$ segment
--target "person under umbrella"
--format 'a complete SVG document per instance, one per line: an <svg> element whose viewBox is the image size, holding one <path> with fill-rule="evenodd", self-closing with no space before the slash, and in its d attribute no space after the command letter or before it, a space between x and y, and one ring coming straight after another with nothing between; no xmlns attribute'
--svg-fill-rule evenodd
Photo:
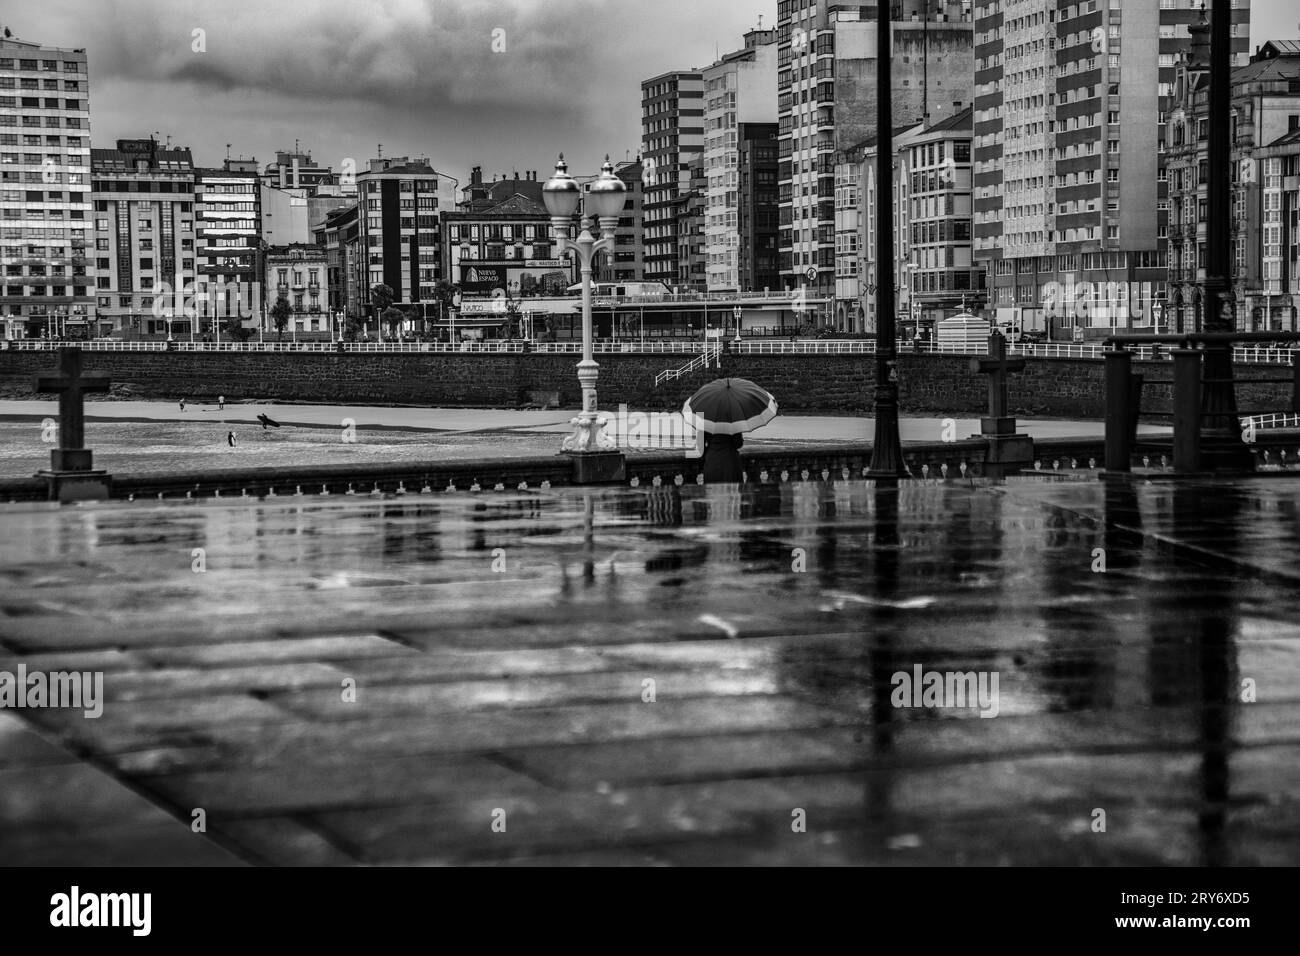
<svg viewBox="0 0 1300 956"><path fill-rule="evenodd" d="M257 414L257 420L261 423L264 430L265 430L269 427L280 428L281 424L271 419L263 413Z"/></svg>
<svg viewBox="0 0 1300 956"><path fill-rule="evenodd" d="M743 433L764 426L776 416L778 408L774 396L749 380L738 378L724 378L708 383L699 389L683 406L683 417L694 429L705 432L704 469L704 483L739 483L744 476L739 450L743 445Z"/></svg>

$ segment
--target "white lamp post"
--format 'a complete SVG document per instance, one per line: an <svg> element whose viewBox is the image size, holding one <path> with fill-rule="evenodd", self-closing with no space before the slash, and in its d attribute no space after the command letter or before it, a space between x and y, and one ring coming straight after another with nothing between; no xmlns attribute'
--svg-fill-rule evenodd
<svg viewBox="0 0 1300 956"><path fill-rule="evenodd" d="M739 343L741 339L741 324L743 313L743 308L738 305L733 308L733 314L735 321L735 331L734 342Z"/></svg>
<svg viewBox="0 0 1300 956"><path fill-rule="evenodd" d="M562 452L612 451L616 444L604 431L606 420L598 415L596 385L600 368L593 357L592 299L592 273L595 256L601 251L613 249L615 231L624 203L626 185L614 175L612 164L607 156L600 176L589 186L588 195L592 210L598 219L601 235L599 239L591 234L592 219L584 216L577 239L570 238L570 222L578 207L582 194L581 187L569 175L561 153L554 175L543 187L544 202L551 217L553 238L561 253L573 253L578 258L582 279L583 360L577 366L583 399L582 412L570 422L575 429L562 443Z"/></svg>

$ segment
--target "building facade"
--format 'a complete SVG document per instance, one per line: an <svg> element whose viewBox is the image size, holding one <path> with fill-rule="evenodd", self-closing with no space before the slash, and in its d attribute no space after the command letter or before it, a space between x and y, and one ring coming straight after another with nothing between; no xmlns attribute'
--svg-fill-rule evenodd
<svg viewBox="0 0 1300 956"><path fill-rule="evenodd" d="M975 14L974 221L976 257L987 265L991 309L1002 319L1045 330L1052 339L1094 339L1122 329L1149 330L1158 319L1166 289L1168 210L1164 124L1172 105L1177 61L1192 44L1191 26L1200 19L1199 4L1184 0L1124 4L1054 0L975 0ZM1248 53L1250 0L1237 0L1233 12L1234 61L1240 63Z"/></svg>
<svg viewBox="0 0 1300 956"><path fill-rule="evenodd" d="M550 218L541 199L541 182L533 171L526 172L523 180L499 180L490 188L481 186L477 167L471 177L469 197L458 209L443 216L446 279L459 286L465 297L529 297L541 295L563 295L576 278L570 261L553 246L550 233ZM480 192L486 193L488 202L484 202Z"/></svg>
<svg viewBox="0 0 1300 956"><path fill-rule="evenodd" d="M195 172L196 284L203 301L214 314L227 317L238 315L245 327L257 327L265 305L262 284L260 194L259 177L255 171L228 164L220 169L202 168Z"/></svg>
<svg viewBox="0 0 1300 956"><path fill-rule="evenodd" d="M781 288L779 265L778 169L778 126L774 123L743 123L739 125L738 158L739 186L737 229L739 237L737 250L738 286L740 291L774 291Z"/></svg>
<svg viewBox="0 0 1300 956"><path fill-rule="evenodd" d="M278 189L304 189L308 195L315 195L319 186L332 184L339 185L339 177L335 175L331 167L315 163L310 154L295 149L294 151L277 151L275 161L267 164L262 174L262 182L267 186ZM349 186L351 192L355 194L355 180Z"/></svg>
<svg viewBox="0 0 1300 956"><path fill-rule="evenodd" d="M308 190L304 188L280 188L272 187L263 182L259 186L259 230L262 241L266 246L303 244L310 236L309 225Z"/></svg>
<svg viewBox="0 0 1300 956"><path fill-rule="evenodd" d="M1234 70L1232 88L1232 197L1234 261L1233 291L1236 328L1247 331L1291 330L1293 304L1288 286L1288 251L1286 247L1285 137L1300 130L1300 41L1266 43L1247 65ZM1209 95L1207 36L1184 55L1176 73L1174 101L1166 127L1167 173L1169 194L1168 263L1168 315L1173 328L1200 329L1205 315L1198 285L1204 281L1207 228ZM1274 143L1284 148L1263 154ZM1208 33L1208 25L1196 31L1200 37Z"/></svg>
<svg viewBox="0 0 1300 956"><path fill-rule="evenodd" d="M847 210L840 210L838 222L846 226L856 222L858 266L852 279L853 285L838 286L846 296L837 303L839 327L849 332L876 333L878 317L877 301L878 295L876 259L877 237L877 206L883 192L892 206L895 267L895 302L901 330L905 331L905 319L911 316L911 303L907 295L911 229L907 214L910 207L911 177L904 176L899 159L923 130L921 123L894 129L893 140L895 155L893 182L882 189L877 184L877 139L871 136L854 149L843 152L841 158L853 157L859 162L856 191L857 203L856 215L849 215ZM848 296L854 289L858 289L857 308ZM841 232L839 239L841 247L849 248L847 237ZM849 186L842 202L846 207L853 190Z"/></svg>
<svg viewBox="0 0 1300 956"><path fill-rule="evenodd" d="M359 291L361 271L358 253L359 247L358 204L354 203L330 212L313 233L316 244L324 250L329 302L341 321L360 322Z"/></svg>
<svg viewBox="0 0 1300 956"><path fill-rule="evenodd" d="M336 319L329 294L327 254L325 249L315 243L268 247L265 252L264 287L267 291L267 324L263 331L267 333L278 332L272 312L282 298L290 309L285 330L291 334L336 333Z"/></svg>
<svg viewBox="0 0 1300 956"><path fill-rule="evenodd" d="M452 202L451 189L440 187L441 178L425 158L394 157L371 160L366 170L358 175L359 237L366 259L365 276L359 291L360 306L373 323L376 309L370 292L377 283L387 285L393 291L393 305L405 311L433 299L435 285L443 273L440 212L450 208Z"/></svg>
<svg viewBox="0 0 1300 956"><path fill-rule="evenodd" d="M1255 153L1265 168L1265 202L1280 206L1280 253L1279 276L1265 279L1267 294L1264 302L1265 314L1263 327L1272 330L1300 331L1300 128L1283 135Z"/></svg>
<svg viewBox="0 0 1300 956"><path fill-rule="evenodd" d="M683 291L704 291L707 283L705 234L707 181L703 153L697 153L687 156L686 187L676 201L675 231L677 238L677 278L673 285Z"/></svg>
<svg viewBox="0 0 1300 956"><path fill-rule="evenodd" d="M702 161L704 146L704 78L700 70L667 72L642 82L642 150L644 279L676 286L682 284L682 276L691 274L691 265L679 262L682 245L680 231L684 206L692 187L691 163Z"/></svg>
<svg viewBox="0 0 1300 956"><path fill-rule="evenodd" d="M836 287L835 208L836 154L846 152L874 134L877 109L877 6L817 0L781 0L778 6L778 105L780 157L779 186L782 280L788 288L805 287L810 294L832 300ZM970 78L973 66L971 7L961 0L897 0L891 12L892 115L895 126L940 119L971 105ZM830 322L829 312L818 321Z"/></svg>
<svg viewBox="0 0 1300 956"><path fill-rule="evenodd" d="M86 50L49 47L6 37L0 40L0 272L0 335L9 338L52 336L85 336L93 333L94 285L88 245L92 241L89 88Z"/></svg>
<svg viewBox="0 0 1300 956"><path fill-rule="evenodd" d="M745 48L725 56L704 70L704 170L707 181L705 196L705 227L706 284L709 291L742 291L741 246L746 242L741 232L741 130L747 126L752 136L755 123L772 128L777 122L776 97L777 51L775 30L752 30L745 35Z"/></svg>
<svg viewBox="0 0 1300 956"><path fill-rule="evenodd" d="M162 149L154 139L118 140L114 149L93 148L91 152L92 192L95 231L96 335L131 339L141 336L215 334L196 289L195 171L189 148Z"/></svg>

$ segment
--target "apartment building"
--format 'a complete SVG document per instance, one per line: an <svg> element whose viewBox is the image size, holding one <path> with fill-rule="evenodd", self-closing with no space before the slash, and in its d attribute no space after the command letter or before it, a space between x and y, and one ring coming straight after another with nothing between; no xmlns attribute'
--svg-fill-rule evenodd
<svg viewBox="0 0 1300 956"><path fill-rule="evenodd" d="M987 265L991 307L1000 318L1021 321L1026 328L1044 328L1053 339L1096 339L1118 330L1150 330L1166 292L1168 205L1164 125L1172 107L1177 60L1192 47L1192 26L1201 19L1200 4L1191 0L1128 3L1076 0L975 0L974 232L976 258ZM1233 12L1234 60L1243 64L1249 47L1250 0L1236 0Z"/></svg>
<svg viewBox="0 0 1300 956"><path fill-rule="evenodd" d="M1290 330L1295 322L1290 291L1290 252L1286 246L1288 212L1284 170L1287 164L1287 137L1300 132L1300 41L1265 43L1247 65L1234 70L1232 88L1231 166L1234 264L1233 286L1236 327L1244 331ZM1200 329L1205 314L1197 285L1205 280L1208 186L1209 66L1207 40L1194 45L1177 69L1174 100L1166 128L1167 171L1169 194L1168 314L1173 328Z"/></svg>
<svg viewBox="0 0 1300 956"><path fill-rule="evenodd" d="M329 293L327 257L326 249L316 244L293 244L266 248L264 258L264 287L267 291L268 315L265 333L277 332L271 312L281 299L289 304L289 313L285 330L292 335L335 331L335 318Z"/></svg>
<svg viewBox="0 0 1300 956"><path fill-rule="evenodd" d="M330 211L313 232L314 242L324 250L329 301L333 310L341 313L345 319L360 321L359 302L360 276L363 270L358 253L359 247L358 203Z"/></svg>
<svg viewBox="0 0 1300 956"><path fill-rule="evenodd" d="M682 285L683 275L692 276L692 266L680 262L682 244L680 230L684 205L689 205L688 195L692 189L692 161L702 167L704 144L704 79L701 70L667 72L642 82L642 150L644 277L647 281L660 281L672 286Z"/></svg>
<svg viewBox="0 0 1300 956"><path fill-rule="evenodd" d="M201 168L195 171L195 208L196 282L203 300L214 313L224 316L239 315L245 327L256 327L265 305L262 285L260 191L259 175L240 161L226 161L221 169Z"/></svg>
<svg viewBox="0 0 1300 956"><path fill-rule="evenodd" d="M366 259L364 280L359 291L359 306L372 321L375 310L370 290L381 283L393 289L393 305L406 311L415 305L432 300L435 285L443 273L440 212L449 210L454 200L450 187L440 187L441 176L425 158L386 157L369 161L368 169L358 174L359 238Z"/></svg>
<svg viewBox="0 0 1300 956"><path fill-rule="evenodd" d="M91 335L93 330L94 284L89 258L91 199L89 83L86 50L51 47L7 37L0 40L0 272L0 335L6 338Z"/></svg>
<svg viewBox="0 0 1300 956"><path fill-rule="evenodd" d="M702 72L705 86L704 111L705 140L703 159L706 179L704 236L706 263L706 283L708 291L751 291L742 287L742 247L748 247L752 256L752 238L741 234L742 218L752 227L756 218L742 214L740 181L742 176L742 133L754 138L772 134L777 121L776 94L777 58L776 29L760 30L746 32L742 49L724 56ZM751 161L758 157L753 147L743 151Z"/></svg>
<svg viewBox="0 0 1300 956"><path fill-rule="evenodd" d="M113 148L92 148L91 157L97 335L131 339L142 336L214 334L213 319L196 295L195 169L189 148L164 148L151 139L118 140Z"/></svg>
<svg viewBox="0 0 1300 956"><path fill-rule="evenodd" d="M836 272L835 223L836 158L876 134L878 5L837 3L830 0L781 0L778 7L778 73L780 248L782 282L789 288L805 286L810 294L833 298ZM895 126L942 119L971 105L970 80L973 68L972 9L969 0L896 0L891 5L890 37L892 84L891 107ZM817 318L822 324L832 321L830 312Z"/></svg>
<svg viewBox="0 0 1300 956"><path fill-rule="evenodd" d="M1265 165L1264 181L1266 205L1280 206L1280 262L1276 277L1270 276L1265 281L1265 292L1262 303L1252 303L1252 321L1256 321L1256 310L1262 306L1264 313L1260 327L1270 330L1300 331L1300 214L1300 128L1283 135L1256 152L1257 159Z"/></svg>

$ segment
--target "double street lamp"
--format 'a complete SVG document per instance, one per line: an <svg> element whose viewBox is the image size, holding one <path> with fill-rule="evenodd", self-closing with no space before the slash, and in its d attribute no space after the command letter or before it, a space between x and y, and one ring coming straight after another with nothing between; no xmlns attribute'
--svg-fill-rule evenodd
<svg viewBox="0 0 1300 956"><path fill-rule="evenodd" d="M596 385L600 368L593 357L592 300L592 276L595 257L600 251L613 250L618 220L624 206L626 185L614 175L612 164L607 155L600 176L588 186L588 211L594 214L599 222L600 237L593 236L591 216L584 216L578 236L572 239L571 221L582 199L582 188L568 173L568 168L561 153L553 176L543 187L544 202L551 218L553 240L561 254L571 253L577 257L581 269L583 349L583 358L577 367L582 394L582 412L570 422L575 429L562 443L562 452L612 451L616 444L604 431L606 420L598 415Z"/></svg>

